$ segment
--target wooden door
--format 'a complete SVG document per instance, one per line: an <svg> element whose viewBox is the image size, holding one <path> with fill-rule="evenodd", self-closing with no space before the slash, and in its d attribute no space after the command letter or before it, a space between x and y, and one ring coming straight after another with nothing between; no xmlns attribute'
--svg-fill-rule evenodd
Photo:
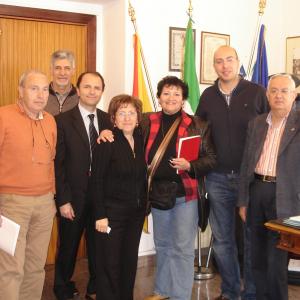
<svg viewBox="0 0 300 300"><path fill-rule="evenodd" d="M37 69L43 71L49 76L49 80L51 80L50 73L50 56L55 50L62 49L68 49L74 52L76 61L76 71L72 81L75 81L79 74L86 70L87 44L87 25L61 24L41 21L4 18L0 18L0 58L0 105L3 105L15 102L18 96L17 91L18 80L20 76L25 70L32 69Z"/></svg>
<svg viewBox="0 0 300 300"><path fill-rule="evenodd" d="M87 70L94 71L96 64L96 16L40 9L28 8L4 5L0 5L0 106L16 102L18 96L17 91L18 81L20 76L25 70L32 69L38 69L44 72L48 75L50 81L50 56L55 50L62 49L67 49L74 52L76 61L76 70L73 80L74 84L79 74ZM54 263L58 239L57 232L57 221L55 218L50 242L47 260L47 264ZM78 253L78 257L84 257L86 253L84 239L82 239L80 245Z"/></svg>

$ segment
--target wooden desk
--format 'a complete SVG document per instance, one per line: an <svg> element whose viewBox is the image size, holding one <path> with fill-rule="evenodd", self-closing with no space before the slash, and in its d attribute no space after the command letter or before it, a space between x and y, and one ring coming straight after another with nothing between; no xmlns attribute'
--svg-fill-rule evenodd
<svg viewBox="0 0 300 300"><path fill-rule="evenodd" d="M278 245L276 246L279 248L295 254L300 255L300 229L295 228L287 226L284 224L279 220L273 220L275 221L270 221L266 223L265 224L266 227L271 230L276 231L281 234L280 235L280 240Z"/></svg>

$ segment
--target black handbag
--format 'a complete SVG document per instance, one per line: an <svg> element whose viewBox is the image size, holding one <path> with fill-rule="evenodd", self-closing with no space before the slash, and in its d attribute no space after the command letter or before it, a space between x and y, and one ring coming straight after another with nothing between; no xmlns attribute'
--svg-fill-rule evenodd
<svg viewBox="0 0 300 300"><path fill-rule="evenodd" d="M208 195L206 192L205 186L205 182L203 177L200 177L198 181L198 214L199 218L198 221L198 225L201 230L202 233L206 230L208 223L210 208Z"/></svg>
<svg viewBox="0 0 300 300"><path fill-rule="evenodd" d="M160 180L153 182L153 178L156 171L160 163L168 145L173 135L181 120L181 117L178 117L174 122L171 127L166 134L163 140L159 146L154 156L148 169L148 180L147 201L147 205L146 212L150 214L150 206L160 209L165 210L173 208L175 205L176 200L177 184L176 182L166 181L162 181Z"/></svg>
<svg viewBox="0 0 300 300"><path fill-rule="evenodd" d="M172 208L175 206L176 200L177 184L176 182L157 180L159 181L153 181L149 192L149 200L151 204L152 207L158 209L163 210L167 210Z"/></svg>

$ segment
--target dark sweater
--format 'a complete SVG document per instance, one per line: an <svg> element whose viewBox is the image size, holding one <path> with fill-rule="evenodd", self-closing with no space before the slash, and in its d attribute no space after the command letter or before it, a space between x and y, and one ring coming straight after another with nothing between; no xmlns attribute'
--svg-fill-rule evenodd
<svg viewBox="0 0 300 300"><path fill-rule="evenodd" d="M113 130L114 138L113 144L108 142L97 145L95 150L92 167L92 196L95 207L95 215L97 220L107 217L106 208L118 208L127 207L137 208L145 205L146 193L146 166L143 147L143 139L139 128L134 131L134 153L122 131L116 128Z"/></svg>
<svg viewBox="0 0 300 300"><path fill-rule="evenodd" d="M195 114L206 120L210 121L212 132L213 141L216 148L217 160L218 164L214 171L225 173L229 173L232 171L239 172L246 138L247 127L249 121L258 115L268 111L269 109L264 87L243 79L242 78L232 94L230 105L228 106L224 97L218 87L217 80L214 85L206 89L201 96L199 105Z"/></svg>

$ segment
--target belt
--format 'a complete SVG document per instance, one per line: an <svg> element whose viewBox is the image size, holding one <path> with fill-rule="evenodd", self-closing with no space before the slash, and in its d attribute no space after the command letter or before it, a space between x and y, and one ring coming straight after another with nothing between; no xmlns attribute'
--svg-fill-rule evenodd
<svg viewBox="0 0 300 300"><path fill-rule="evenodd" d="M255 173L254 172L254 177L259 180L264 181L262 182L274 183L276 182L276 178L275 176L263 175Z"/></svg>

